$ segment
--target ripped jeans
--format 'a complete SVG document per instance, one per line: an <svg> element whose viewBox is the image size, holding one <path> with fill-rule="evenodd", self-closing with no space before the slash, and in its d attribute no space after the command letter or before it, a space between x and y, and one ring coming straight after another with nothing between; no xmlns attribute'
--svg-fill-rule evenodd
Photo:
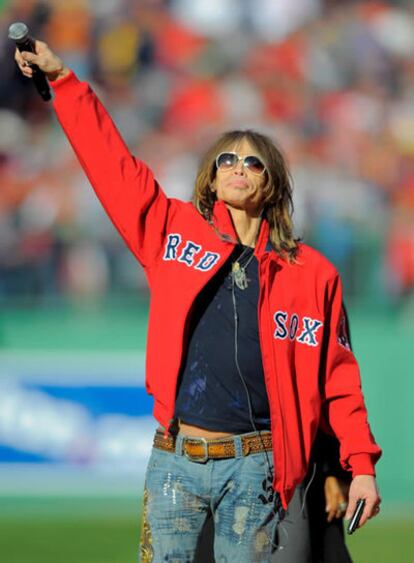
<svg viewBox="0 0 414 563"><path fill-rule="evenodd" d="M279 520L278 511L280 503L278 495L269 496L270 489L266 477L273 468L272 453L258 453L227 459L211 459L203 463L191 461L181 454L181 441L178 435L175 454L153 448L147 470L144 497L144 509L140 551L140 563L193 563L198 539L208 512L213 514L215 531L214 552L216 563L243 563L268 562L273 551L277 524Z"/></svg>

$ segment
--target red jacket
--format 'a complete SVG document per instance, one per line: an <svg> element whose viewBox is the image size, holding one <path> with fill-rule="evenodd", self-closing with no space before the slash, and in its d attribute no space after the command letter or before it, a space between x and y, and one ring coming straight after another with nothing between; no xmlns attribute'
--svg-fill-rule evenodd
<svg viewBox="0 0 414 563"><path fill-rule="evenodd" d="M381 453L369 429L357 363L347 343L343 317L341 283L335 268L320 254L306 245L301 245L296 264L287 263L268 247L268 224L263 221L255 251L259 264L260 294L258 308L258 323L266 386L270 404L275 470L274 486L286 507L297 484L303 480L308 464L312 442L323 412L324 417L341 441L341 464L355 474L374 474L374 464ZM146 387L155 399L154 415L161 425L168 427L173 419L177 381L186 340L187 321L196 297L232 253L234 244L220 239L213 228L190 203L167 198L146 165L130 154L112 121L88 85L71 75L52 83L56 94L54 103L58 118L103 206L126 243L145 269L151 293L146 362ZM214 223L219 231L237 239L228 210L223 202L217 202L214 211Z"/></svg>

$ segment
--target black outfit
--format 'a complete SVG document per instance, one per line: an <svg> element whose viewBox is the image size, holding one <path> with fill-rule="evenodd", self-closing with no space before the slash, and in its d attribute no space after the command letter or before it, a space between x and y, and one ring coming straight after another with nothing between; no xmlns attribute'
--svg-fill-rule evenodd
<svg viewBox="0 0 414 563"><path fill-rule="evenodd" d="M351 475L342 469L339 463L339 443L335 438L319 431L315 441L312 458L316 464L316 470L314 480L309 488L307 501L312 557L312 563L353 563L344 540L343 518L335 518L329 523L326 519L324 485L327 476L334 476L340 480L347 482L351 482Z"/></svg>

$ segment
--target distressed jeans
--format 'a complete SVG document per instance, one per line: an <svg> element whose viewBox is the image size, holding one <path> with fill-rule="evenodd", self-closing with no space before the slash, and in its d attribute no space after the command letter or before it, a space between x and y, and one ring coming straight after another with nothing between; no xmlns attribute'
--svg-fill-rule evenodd
<svg viewBox="0 0 414 563"><path fill-rule="evenodd" d="M242 456L241 443L235 458L209 460L202 463L189 460L182 453L182 436L178 435L175 454L153 448L147 470L144 495L144 509L140 551L140 563L188 563L193 562L198 539L208 512L213 514L215 531L214 552L216 563L252 563L269 561L273 550L277 524L279 520L277 508L279 504L276 493L272 498L270 484L266 480L270 467L273 473L272 452L259 453Z"/></svg>

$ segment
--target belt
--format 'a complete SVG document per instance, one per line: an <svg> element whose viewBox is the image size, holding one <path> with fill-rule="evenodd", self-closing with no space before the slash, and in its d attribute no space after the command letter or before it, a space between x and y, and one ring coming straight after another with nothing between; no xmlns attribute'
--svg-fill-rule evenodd
<svg viewBox="0 0 414 563"><path fill-rule="evenodd" d="M208 439L201 437L190 437L180 435L176 437L169 435L166 438L162 432L156 431L153 443L154 448L166 451L172 453L176 453L176 445L177 439L181 439L182 444L180 453L185 455L189 460L197 462L205 462L209 459L219 459L234 458L239 450L242 456L246 456L250 454L259 453L272 450L272 443L270 431L264 431L259 434L248 434L232 436L221 438ZM241 448L236 446L238 440Z"/></svg>

